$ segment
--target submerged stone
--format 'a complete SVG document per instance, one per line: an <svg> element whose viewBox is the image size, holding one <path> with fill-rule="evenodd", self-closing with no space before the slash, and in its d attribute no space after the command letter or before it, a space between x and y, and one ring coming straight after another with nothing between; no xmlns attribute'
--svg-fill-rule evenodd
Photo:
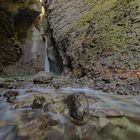
<svg viewBox="0 0 140 140"><path fill-rule="evenodd" d="M8 91L4 93L3 96L3 97L7 99L7 102L13 102L14 99L15 101L16 97L16 95L17 97L19 93L16 91Z"/></svg>
<svg viewBox="0 0 140 140"><path fill-rule="evenodd" d="M42 96L39 96L35 97L35 98L32 105L32 109L41 109L43 106L44 101L45 103L45 98Z"/></svg>
<svg viewBox="0 0 140 140"><path fill-rule="evenodd" d="M54 100L49 100L45 102L43 107L43 111L46 112L58 113L63 112L65 108L64 103L60 101L56 102L54 101L56 100L52 101Z"/></svg>
<svg viewBox="0 0 140 140"><path fill-rule="evenodd" d="M42 140L63 140L63 137L60 131L59 131L55 129L51 129L53 130L49 132L47 137Z"/></svg>
<svg viewBox="0 0 140 140"><path fill-rule="evenodd" d="M5 88L6 86L6 84L5 83L0 81L0 88Z"/></svg>

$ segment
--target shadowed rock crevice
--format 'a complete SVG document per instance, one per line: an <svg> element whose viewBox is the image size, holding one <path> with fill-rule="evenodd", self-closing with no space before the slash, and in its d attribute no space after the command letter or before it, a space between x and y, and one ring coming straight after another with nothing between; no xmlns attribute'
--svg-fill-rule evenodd
<svg viewBox="0 0 140 140"><path fill-rule="evenodd" d="M49 20L48 23L47 29L46 33L48 42L48 57L50 65L50 70L52 73L59 74L63 71L63 65L61 55L60 56L58 45L57 45L52 33L53 33L53 31L50 27L49 24Z"/></svg>

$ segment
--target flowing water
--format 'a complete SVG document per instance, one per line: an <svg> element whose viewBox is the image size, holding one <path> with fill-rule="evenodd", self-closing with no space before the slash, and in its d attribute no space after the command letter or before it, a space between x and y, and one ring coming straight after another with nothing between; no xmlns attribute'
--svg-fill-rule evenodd
<svg viewBox="0 0 140 140"><path fill-rule="evenodd" d="M68 79L64 85L60 83L65 79L57 79L57 78L53 80L54 83L44 85L38 84L33 84L31 79L25 80L20 79L16 79L13 81L7 81L8 86L3 86L3 83L0 82L0 87L2 84L3 88L0 88L0 140L104 140L140 140L140 96L123 96L105 93L83 86L79 85L73 86L74 82L72 81L73 84L67 84L73 79ZM79 100L82 100L81 105L83 107L82 111L88 113L86 117L86 121L82 122L82 123L78 120L72 118L71 113L66 102L67 97L72 94L73 95L83 95L84 92L84 96ZM32 48L31 52L33 55L33 59L35 59L40 48L39 47L42 42L42 36L44 30L41 27L40 31L33 27ZM48 42L46 36L45 45L45 61L44 68L46 72L50 72L50 66L47 53L48 47ZM40 22L42 22L45 14L45 10L42 5L41 9L42 13L40 15ZM55 82L59 85L58 88L54 88ZM4 96L8 92L12 95ZM14 97L15 92L19 94ZM10 102L9 98L13 98ZM44 1L40 0L41 4ZM33 105L37 104L38 106ZM72 115L74 115L75 111Z"/></svg>
<svg viewBox="0 0 140 140"><path fill-rule="evenodd" d="M45 65L44 65L45 72L50 72L50 64L49 64L49 60L48 60L48 51L47 50L48 50L48 39L47 39L47 36L45 36ZM43 26L42 23L45 18L44 17L45 16L45 8L43 6L41 6L41 14L40 14L40 21L41 23L40 24L41 26L40 26L41 33L43 35L44 34L44 31L45 29L43 29ZM40 0L41 5L43 5L44 1L43 0ZM46 21L46 22L48 22ZM45 27L46 28L46 27Z"/></svg>
<svg viewBox="0 0 140 140"><path fill-rule="evenodd" d="M45 70L46 72L50 72L50 64L49 63L47 51L48 47L47 37L46 36L45 45Z"/></svg>
<svg viewBox="0 0 140 140"><path fill-rule="evenodd" d="M70 86L62 86L58 89L53 88L51 85L35 85L29 81L19 81L12 83L13 88L10 89L6 88L0 89L0 140L14 140L16 139L21 140L25 139L34 140L86 140L94 140L92 139L99 140L103 139L108 140L131 140L133 137L135 140L139 140L140 134L140 96L122 96L111 94L104 93L87 87L76 86L77 88ZM71 121L68 111L62 100L71 94L76 94L81 92L85 93L88 100L89 108L89 120L83 124L78 125ZM50 109L51 110L47 111L40 109L32 109L32 104L36 96L45 97L47 104L49 101ZM13 102L7 102L3 94L8 91L17 91L19 94ZM59 79L57 82L60 83Z"/></svg>

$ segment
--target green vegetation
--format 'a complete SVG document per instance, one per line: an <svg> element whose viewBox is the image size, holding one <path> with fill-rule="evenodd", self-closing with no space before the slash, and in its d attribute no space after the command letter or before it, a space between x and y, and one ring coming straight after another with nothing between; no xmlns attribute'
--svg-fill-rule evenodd
<svg viewBox="0 0 140 140"><path fill-rule="evenodd" d="M0 79L1 78L7 81L11 81L15 79L24 79L24 80L32 78L32 76L35 74L31 73L18 73L20 74L12 75L0 75Z"/></svg>
<svg viewBox="0 0 140 140"><path fill-rule="evenodd" d="M90 26L92 27L92 31L90 31L90 34L86 34L87 36L91 35L90 36L95 39L100 38L100 43L94 44L95 46L104 47L102 46L109 47L116 47L114 48L121 47L126 47L130 45L135 46L135 42L140 38L140 35L138 29L140 26L140 21L139 23L140 18L139 13L140 15L140 10L138 10L138 6L140 2L137 0L118 0L107 0L101 1L103 0L98 0L93 3L92 1L93 8L83 15L75 22L75 26L78 31L80 30L81 36L85 34ZM90 0L86 0L86 2L92 3L91 2ZM93 40L92 41L95 43Z"/></svg>

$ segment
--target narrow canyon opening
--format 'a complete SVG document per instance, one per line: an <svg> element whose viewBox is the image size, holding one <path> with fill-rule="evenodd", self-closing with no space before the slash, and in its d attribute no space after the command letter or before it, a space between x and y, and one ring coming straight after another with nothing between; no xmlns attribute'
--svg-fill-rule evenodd
<svg viewBox="0 0 140 140"><path fill-rule="evenodd" d="M140 20L140 0L0 0L0 140L115 140L140 140L140 34L139 30Z"/></svg>
<svg viewBox="0 0 140 140"><path fill-rule="evenodd" d="M57 46L54 39L52 35L51 29L48 28L45 34L46 36L44 38L46 46L45 49L45 71L54 73L55 74L59 74L63 71L63 67L62 60L59 54Z"/></svg>

